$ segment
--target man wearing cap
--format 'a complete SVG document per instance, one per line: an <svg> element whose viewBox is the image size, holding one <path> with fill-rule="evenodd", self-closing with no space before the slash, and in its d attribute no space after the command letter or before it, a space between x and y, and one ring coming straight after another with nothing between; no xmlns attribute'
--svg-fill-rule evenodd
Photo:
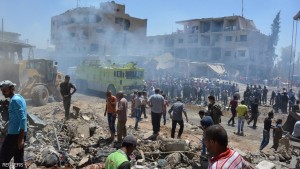
<svg viewBox="0 0 300 169"><path fill-rule="evenodd" d="M65 81L60 84L60 91L63 99L63 103L65 111L65 117L67 121L69 119L69 115L71 103L71 95L73 95L76 91L77 90L75 86L71 83L70 82L70 76L68 75L65 76ZM71 89L73 89L72 93L71 94Z"/></svg>
<svg viewBox="0 0 300 169"><path fill-rule="evenodd" d="M131 135L127 135L123 140L121 148L108 156L106 160L105 167L107 169L130 169L131 167L131 165L129 161L129 157L135 149L137 144L137 141L135 137Z"/></svg>
<svg viewBox="0 0 300 169"><path fill-rule="evenodd" d="M9 168L10 164L9 163L12 157L14 157L15 168L25 168L24 159L24 143L26 138L27 126L27 111L25 99L20 95L15 93L15 84L8 80L0 82L0 87L3 94L5 98L10 98L9 105L9 118L8 131L1 148L0 155L0 168Z"/></svg>

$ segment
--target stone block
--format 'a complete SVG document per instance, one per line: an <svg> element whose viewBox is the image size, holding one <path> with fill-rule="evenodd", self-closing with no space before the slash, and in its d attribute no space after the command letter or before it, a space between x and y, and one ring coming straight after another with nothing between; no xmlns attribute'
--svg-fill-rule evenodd
<svg viewBox="0 0 300 169"><path fill-rule="evenodd" d="M262 161L257 165L256 166L257 169L274 169L275 168L275 164L271 162L267 161L263 160L265 161Z"/></svg>

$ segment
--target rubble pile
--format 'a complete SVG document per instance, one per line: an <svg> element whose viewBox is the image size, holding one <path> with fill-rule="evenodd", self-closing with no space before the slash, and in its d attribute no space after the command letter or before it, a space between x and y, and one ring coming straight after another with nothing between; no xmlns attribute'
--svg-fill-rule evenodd
<svg viewBox="0 0 300 169"><path fill-rule="evenodd" d="M37 107L31 108L28 116L29 128L27 135L27 144L25 148L25 158L28 168L51 167L98 169L103 168L105 161L109 154L113 152L120 147L120 143L114 142L108 142L109 134L106 118L101 117L99 108L95 108L95 110L91 110L90 105L81 105L77 103L78 106L73 109L72 119L65 121L63 107L61 103L51 103L44 107ZM197 168L202 169L207 168L208 161L207 157L200 156L201 146L200 142L202 131L198 129L196 125L186 123L184 133L189 136L184 139L172 139L168 137L169 133L163 132L159 135L152 135L152 131L141 130L137 132L129 123L127 132L136 136L138 140L137 148L133 153L135 157L131 162L136 168L153 169L158 168L171 169L192 169ZM246 152L236 147L230 147L236 151L255 168L267 169L268 168L296 168L300 166L300 151L296 146L292 146L289 139L286 137L280 140L280 145L277 151L270 149L266 149L260 152Z"/></svg>

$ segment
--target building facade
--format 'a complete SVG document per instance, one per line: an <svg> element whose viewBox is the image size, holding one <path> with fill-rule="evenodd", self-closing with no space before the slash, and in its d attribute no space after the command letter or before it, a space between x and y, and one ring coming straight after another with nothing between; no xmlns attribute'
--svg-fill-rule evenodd
<svg viewBox="0 0 300 169"><path fill-rule="evenodd" d="M226 69L235 74L239 74L239 76L256 77L268 76L273 66L273 59L267 55L268 36L261 33L255 26L253 21L240 16L230 16L228 17L196 19L180 21L176 23L183 25L183 29L171 34L165 35L153 36L147 37L147 44L148 54L151 56L156 56L166 52L170 53L177 58L181 58L188 59L192 62L222 63L225 65Z"/></svg>
<svg viewBox="0 0 300 169"><path fill-rule="evenodd" d="M88 55L110 56L125 55L137 55L143 52L140 44L146 44L146 36L147 20L133 17L125 13L125 5L118 4L113 1L109 2L101 3L99 8L91 7L79 7L65 12L51 18L51 42L55 47L56 52L66 57L70 55L75 57L76 56L80 57Z"/></svg>

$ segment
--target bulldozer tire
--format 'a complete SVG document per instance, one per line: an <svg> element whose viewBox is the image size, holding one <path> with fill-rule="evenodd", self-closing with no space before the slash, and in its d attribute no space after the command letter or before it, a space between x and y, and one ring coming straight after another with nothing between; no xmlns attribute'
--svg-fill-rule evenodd
<svg viewBox="0 0 300 169"><path fill-rule="evenodd" d="M115 89L114 85L110 84L107 89L107 91L111 91L112 95L116 95L116 87Z"/></svg>
<svg viewBox="0 0 300 169"><path fill-rule="evenodd" d="M49 95L48 89L43 85L37 85L39 86L35 86L32 91L32 100L34 105L37 106L43 106L47 104L48 103Z"/></svg>

